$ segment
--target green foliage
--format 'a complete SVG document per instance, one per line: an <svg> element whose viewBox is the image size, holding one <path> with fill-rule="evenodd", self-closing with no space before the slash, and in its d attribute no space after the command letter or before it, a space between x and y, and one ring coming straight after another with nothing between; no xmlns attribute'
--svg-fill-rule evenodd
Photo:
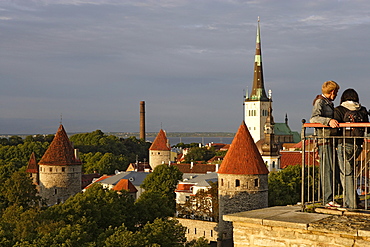
<svg viewBox="0 0 370 247"><path fill-rule="evenodd" d="M166 195L170 196L174 196L175 194L174 192L177 186L178 181L182 180L182 173L177 166L168 166L167 164L163 164L158 166L146 177L141 185L142 188L149 192L157 192Z"/></svg>
<svg viewBox="0 0 370 247"><path fill-rule="evenodd" d="M134 233L130 231L123 225L114 229L114 233L107 238L105 242L105 246L110 247L145 247L149 246L174 247L183 247L186 241L185 234L186 228L181 225L177 220L161 219L156 219L153 223L149 223L145 225L143 229L139 231ZM186 245L189 246L195 246L193 245Z"/></svg>
<svg viewBox="0 0 370 247"><path fill-rule="evenodd" d="M134 137L130 137L126 139L120 139L113 135L106 135L101 130L97 130L91 133L75 134L69 139L74 143L74 147L80 150L80 157L84 164L83 169L85 173L92 173L95 171L101 174L112 174L116 170L125 171L129 164L134 162L137 160L148 160L150 143L137 139Z"/></svg>
<svg viewBox="0 0 370 247"><path fill-rule="evenodd" d="M284 169L280 171L276 172L271 172L268 179L269 195L269 206L276 206L296 204L297 202L301 201L301 197L302 169L300 165L291 165L293 166L288 166ZM316 184L318 184L318 180L319 178L318 174L318 170L315 166L315 173ZM313 181L313 179L310 175L310 181ZM307 180L307 172L305 172L306 178Z"/></svg>
<svg viewBox="0 0 370 247"><path fill-rule="evenodd" d="M49 208L45 211L45 217L49 219L62 220L67 224L72 224L78 222L83 218L87 218L87 221L94 222L99 229L104 229L110 226L116 227L124 223L128 227L133 228L135 223L134 221L135 217L134 213L134 199L125 191L118 193L115 191L107 189L103 189L100 184L93 184L95 185L86 190L86 192L77 194L73 197L69 198L65 203L56 205Z"/></svg>
<svg viewBox="0 0 370 247"><path fill-rule="evenodd" d="M36 158L41 159L41 158L45 152L49 145L49 142L40 142L36 141L38 142L24 142L23 144L13 145L0 145L0 161L2 161L6 163L12 163L13 166L17 169L18 169L23 166L27 165L29 159L33 151L35 153L36 157Z"/></svg>
<svg viewBox="0 0 370 247"><path fill-rule="evenodd" d="M107 153L103 154L99 152L95 153L96 154L89 152L91 153L85 154L81 154L80 157L83 162L84 165L84 169L85 173L94 173L96 172L102 174L113 174L115 170L120 170L120 171L128 169L127 168L129 163L128 158L122 155L114 155L111 153Z"/></svg>
<svg viewBox="0 0 370 247"><path fill-rule="evenodd" d="M185 247L207 247L209 246L208 241L206 238L202 237L200 238L196 239L198 240L193 240L185 244Z"/></svg>
<svg viewBox="0 0 370 247"><path fill-rule="evenodd" d="M37 194L36 186L32 182L32 181L26 172L22 171L17 171L12 174L4 183L0 184L0 192L3 199L2 204L6 206L7 205L13 205L20 206L24 208L28 208L35 205L39 205L41 198L35 194Z"/></svg>
<svg viewBox="0 0 370 247"><path fill-rule="evenodd" d="M136 202L135 204L137 209L140 214L138 214L137 219L138 224L141 226L145 225L148 222L153 222L157 218L165 218L169 216L173 216L175 212L174 211L174 199L159 192L148 191L144 191Z"/></svg>
<svg viewBox="0 0 370 247"><path fill-rule="evenodd" d="M188 163L195 161L207 161L216 155L213 147L212 148L202 147L192 147L185 157L185 162Z"/></svg>
<svg viewBox="0 0 370 247"><path fill-rule="evenodd" d="M149 219L150 223L156 217L164 217L174 215L176 209L175 196L175 190L177 186L178 181L182 180L182 172L175 166L169 166L165 164L156 167L153 172L148 175L144 180L141 186L145 191L138 200L137 203L138 207L143 209L144 212L148 212L142 217L145 219ZM157 215L154 217L150 215L150 214ZM141 217L141 222L144 223L142 219ZM158 210L159 212L153 213Z"/></svg>

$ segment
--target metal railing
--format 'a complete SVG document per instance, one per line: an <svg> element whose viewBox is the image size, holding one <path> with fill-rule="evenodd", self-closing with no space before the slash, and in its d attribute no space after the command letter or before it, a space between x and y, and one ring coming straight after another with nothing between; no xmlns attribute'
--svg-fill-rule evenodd
<svg viewBox="0 0 370 247"><path fill-rule="evenodd" d="M302 210L304 210L309 206L322 206L326 203L324 198L328 196L325 191L325 183L332 183L331 190L333 194L333 198L343 206L345 205L346 196L344 192L353 185L354 192L352 193L357 203L361 200L361 206L368 210L368 194L370 190L369 176L370 150L370 138L369 134L370 127L370 123L339 123L341 129L349 129L361 128L364 132L363 136L359 137L348 136L343 134L333 136L329 135L325 136L326 130L332 128L316 123L305 123L305 120L302 120L302 130L301 134L302 148L302 175L301 200ZM337 153L338 149L338 143L342 143L344 147L346 143L355 146L356 142L361 142L361 138L364 140L361 146L362 150L358 156L346 157L346 151L340 158L343 160L339 160ZM346 181L344 174L350 173L342 163L341 170L339 164L345 160L352 161L353 173L351 180L353 176L353 184L349 184L348 180ZM324 174L326 170L331 170L331 178ZM312 134L306 134L307 129L309 129ZM330 163L328 169L325 168L326 163ZM325 148L319 146L325 146L326 151L318 151ZM326 159L332 162L323 162ZM341 173L343 181L341 183Z"/></svg>

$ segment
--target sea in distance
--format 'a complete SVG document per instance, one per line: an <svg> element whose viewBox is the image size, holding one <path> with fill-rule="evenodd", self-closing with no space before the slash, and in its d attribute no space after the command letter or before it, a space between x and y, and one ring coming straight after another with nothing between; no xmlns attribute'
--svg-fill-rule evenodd
<svg viewBox="0 0 370 247"><path fill-rule="evenodd" d="M233 137L168 137L171 147L179 143L183 143L187 144L194 143L200 143L203 145L205 145L211 143L216 143L231 144ZM156 137L148 137L147 140L151 142L153 142L155 138Z"/></svg>

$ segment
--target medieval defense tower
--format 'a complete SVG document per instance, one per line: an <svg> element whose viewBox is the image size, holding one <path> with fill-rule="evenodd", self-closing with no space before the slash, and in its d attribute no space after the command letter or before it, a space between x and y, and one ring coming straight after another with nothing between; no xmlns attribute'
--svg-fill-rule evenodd
<svg viewBox="0 0 370 247"><path fill-rule="evenodd" d="M248 127L249 131L253 138L255 143L264 137L264 125L266 121L268 114L268 110L271 105L272 101L270 100L271 96L267 97L264 85L261 48L260 31L259 18L258 20L257 31L256 46L253 84L251 93L246 92L244 103L244 120Z"/></svg>
<svg viewBox="0 0 370 247"><path fill-rule="evenodd" d="M50 205L56 204L64 201L81 191L81 176L82 164L78 156L77 150L74 149L62 125L61 124L52 142L39 162L39 193L42 198L47 200L47 204Z"/></svg>
<svg viewBox="0 0 370 247"><path fill-rule="evenodd" d="M224 221L222 217L224 215L257 209L268 207L268 171L250 133L246 125L243 121L239 128L225 157L218 172L219 212L220 218L218 228L218 246L232 246L233 236L233 231L232 222Z"/></svg>
<svg viewBox="0 0 370 247"><path fill-rule="evenodd" d="M156 166L166 163L167 165L171 160L171 149L167 138L165 132L161 129L149 149L149 165L151 166L152 170L154 170Z"/></svg>

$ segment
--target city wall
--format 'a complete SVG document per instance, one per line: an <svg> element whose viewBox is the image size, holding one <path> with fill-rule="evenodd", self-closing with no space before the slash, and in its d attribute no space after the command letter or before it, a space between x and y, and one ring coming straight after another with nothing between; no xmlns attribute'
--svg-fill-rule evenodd
<svg viewBox="0 0 370 247"><path fill-rule="evenodd" d="M233 231L234 241L234 247L257 246L269 246L292 247L305 246L326 247L346 247L350 246L357 247L361 247L370 246L370 216L347 212L342 212L336 211L338 215L300 212L300 207L274 207L227 215L224 216L224 220L233 221L234 233Z"/></svg>

